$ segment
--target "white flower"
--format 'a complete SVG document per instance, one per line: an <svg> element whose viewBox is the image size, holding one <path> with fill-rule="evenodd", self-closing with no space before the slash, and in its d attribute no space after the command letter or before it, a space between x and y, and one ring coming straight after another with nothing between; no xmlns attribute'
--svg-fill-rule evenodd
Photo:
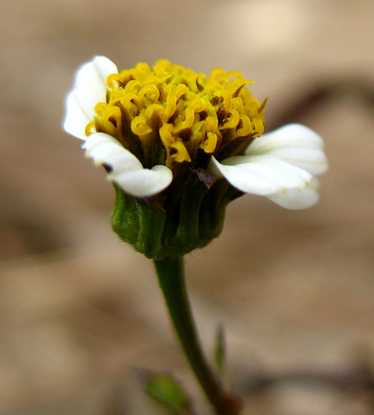
<svg viewBox="0 0 374 415"><path fill-rule="evenodd" d="M265 196L274 202L288 209L301 209L313 205L318 199L318 180L313 176L324 173L329 166L323 149L323 141L320 136L308 128L298 124L291 124L254 139L246 150L245 155L231 157L219 162L212 154L208 169L217 175L224 178L234 187L242 192ZM86 135L86 126L93 121L96 114L94 107L101 102L106 102L107 87L106 80L109 75L118 73L117 66L106 57L98 56L81 67L77 72L74 88L67 97L67 112L63 128L72 135L86 141L83 145L87 156L92 158L96 165L104 165L109 167L108 179L118 184L126 193L141 198L155 195L168 187L173 179L173 172L165 165L157 165L150 169L143 168L141 162L116 139L109 134L98 132Z"/></svg>

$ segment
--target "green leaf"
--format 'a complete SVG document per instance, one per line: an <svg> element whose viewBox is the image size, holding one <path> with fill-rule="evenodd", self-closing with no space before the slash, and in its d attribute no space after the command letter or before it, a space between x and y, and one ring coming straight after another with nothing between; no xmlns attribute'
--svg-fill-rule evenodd
<svg viewBox="0 0 374 415"><path fill-rule="evenodd" d="M145 383L145 389L147 394L155 401L161 405L172 415L193 415L193 413L191 401L187 393L182 386L172 375L165 373L160 373L144 370L142 372Z"/></svg>
<svg viewBox="0 0 374 415"><path fill-rule="evenodd" d="M219 325L217 329L216 337L215 350L215 360L218 367L218 368L222 374L225 374L226 370L226 346L224 330L222 325Z"/></svg>

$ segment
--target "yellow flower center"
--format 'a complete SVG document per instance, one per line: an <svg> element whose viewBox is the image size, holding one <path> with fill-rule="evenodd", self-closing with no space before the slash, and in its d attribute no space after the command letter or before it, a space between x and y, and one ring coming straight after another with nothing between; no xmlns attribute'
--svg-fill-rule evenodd
<svg viewBox="0 0 374 415"><path fill-rule="evenodd" d="M234 155L241 154L251 141L262 134L264 130L263 112L265 102L260 104L245 86L254 82L245 80L239 72L226 72L222 69L214 69L209 78L184 67L172 64L166 60L159 60L153 68L144 63L140 63L134 68L110 75L107 79L108 88L106 102L100 102L95 107L96 116L93 121L86 126L86 135L96 132L104 132L114 137L139 158L145 168L158 164L164 164L171 168L177 164L188 162L197 165L204 156L213 154L219 159Z"/></svg>

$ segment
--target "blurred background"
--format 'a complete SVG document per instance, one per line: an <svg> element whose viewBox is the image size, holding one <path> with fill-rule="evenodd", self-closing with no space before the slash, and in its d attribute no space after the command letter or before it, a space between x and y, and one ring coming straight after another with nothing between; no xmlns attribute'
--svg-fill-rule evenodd
<svg viewBox="0 0 374 415"><path fill-rule="evenodd" d="M152 64L161 57L206 73L216 67L243 72L246 78L257 81L251 91L260 101L269 96L266 114L266 131L290 121L302 122L324 136L331 169L321 180L321 202L310 210L293 212L282 209L263 198L248 195L229 205L224 232L210 246L187 257L188 284L204 346L211 353L218 324L225 325L229 364L236 388L246 399L245 414L272 415L374 414L374 227L373 214L374 192L374 28L374 3L367 0L134 0L0 0L0 74L1 78L0 119L0 415L122 415L163 413L142 396L137 367L173 371L197 399L197 413L208 413L171 332L151 263L121 242L111 230L109 221L115 193L101 169L95 169L80 149L81 142L63 132L64 101L79 65L100 53L111 58L122 70L142 61Z"/></svg>

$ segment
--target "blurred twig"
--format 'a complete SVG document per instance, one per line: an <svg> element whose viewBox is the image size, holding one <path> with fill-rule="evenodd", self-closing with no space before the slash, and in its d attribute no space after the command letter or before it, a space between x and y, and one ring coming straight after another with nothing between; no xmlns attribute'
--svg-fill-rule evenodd
<svg viewBox="0 0 374 415"><path fill-rule="evenodd" d="M312 383L316 385L333 387L338 390L345 393L350 393L363 400L374 415L374 369L369 359L361 359L356 366L338 371L324 370L285 370L279 373L262 373L252 374L246 377L242 384L244 394L254 396L265 392L286 382L295 384L299 387L306 387Z"/></svg>
<svg viewBox="0 0 374 415"><path fill-rule="evenodd" d="M306 116L331 100L341 96L351 96L360 97L367 106L374 107L374 85L370 82L363 79L355 78L347 78L333 81L328 81L315 85L311 88L302 92L299 96L294 98L291 103L273 116L269 123L268 130L272 130L285 124L293 122L299 122L307 117Z"/></svg>

